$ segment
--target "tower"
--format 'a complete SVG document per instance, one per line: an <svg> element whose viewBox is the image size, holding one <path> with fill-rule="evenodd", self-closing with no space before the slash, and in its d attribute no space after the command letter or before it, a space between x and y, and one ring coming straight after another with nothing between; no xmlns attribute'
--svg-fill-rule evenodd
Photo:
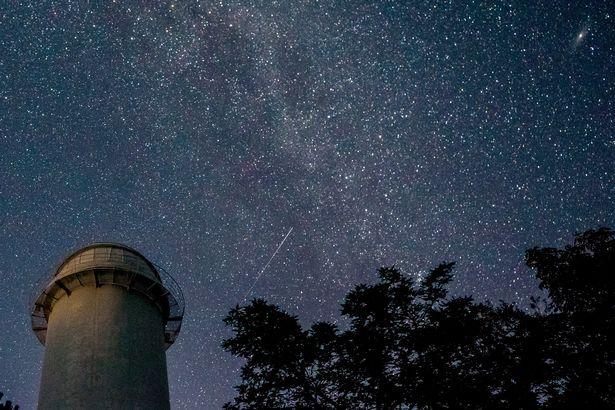
<svg viewBox="0 0 615 410"><path fill-rule="evenodd" d="M165 350L172 345L180 331L184 310L183 296L180 288L170 275L153 264L137 251L121 244L99 243L87 246L68 256L45 282L42 290L32 307L32 328L45 350L38 406L38 410L78 409L170 409Z"/></svg>

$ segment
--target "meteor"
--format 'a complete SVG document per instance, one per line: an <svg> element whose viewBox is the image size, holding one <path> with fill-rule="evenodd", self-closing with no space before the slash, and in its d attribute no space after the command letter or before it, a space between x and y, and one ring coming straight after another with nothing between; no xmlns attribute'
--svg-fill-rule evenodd
<svg viewBox="0 0 615 410"><path fill-rule="evenodd" d="M247 297L249 296L253 289L256 284L270 264L273 259L279 251L289 236L293 229L293 227L291 227L286 235L280 243L268 261L257 276L253 283L247 292L244 296L242 300L242 302L246 301Z"/></svg>

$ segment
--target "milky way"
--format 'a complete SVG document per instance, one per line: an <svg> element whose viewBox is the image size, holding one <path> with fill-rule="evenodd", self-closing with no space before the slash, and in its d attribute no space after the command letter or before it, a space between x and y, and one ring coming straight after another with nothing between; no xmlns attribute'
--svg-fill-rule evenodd
<svg viewBox="0 0 615 410"><path fill-rule="evenodd" d="M615 226L615 10L605 2L487 2L483 5L432 1L117 1L1 1L0 11L0 277L3 281L0 307L0 390L27 409L35 407L43 350L29 328L27 302L36 282L73 249L93 241L118 241L135 248L173 274L184 290L188 308L182 333L168 355L172 408L216 408L232 397L240 363L220 348L221 340L229 334L221 319L248 292L276 303L305 320L339 320L338 304L355 283L374 280L377 267L395 264L407 275L419 277L441 261L457 261L454 292L496 301L502 299L524 305L539 290L523 262L524 249L535 245L562 246L576 232L604 225ZM257 276L291 227L293 232L257 282Z"/></svg>

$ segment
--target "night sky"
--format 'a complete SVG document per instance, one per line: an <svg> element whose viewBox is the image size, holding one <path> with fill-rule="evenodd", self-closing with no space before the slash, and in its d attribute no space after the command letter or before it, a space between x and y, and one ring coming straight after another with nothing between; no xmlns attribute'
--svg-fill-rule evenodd
<svg viewBox="0 0 615 410"><path fill-rule="evenodd" d="M187 306L182 333L167 355L173 409L217 408L232 397L241 363L220 348L221 339L230 335L221 318L248 293L278 304L306 321L339 319L339 302L356 283L375 280L377 267L393 264L417 279L440 261L457 261L454 291L481 299L502 300L523 304L539 290L523 262L524 249L535 245L562 246L577 232L615 223L615 5L608 1L447 2L427 1L38 1L0 1L0 316L0 390L25 409L35 408L43 351L30 328L27 303L40 276L49 273L70 251L93 241L114 241L132 246L173 274L184 290ZM291 228L290 233L258 281L261 272Z"/></svg>

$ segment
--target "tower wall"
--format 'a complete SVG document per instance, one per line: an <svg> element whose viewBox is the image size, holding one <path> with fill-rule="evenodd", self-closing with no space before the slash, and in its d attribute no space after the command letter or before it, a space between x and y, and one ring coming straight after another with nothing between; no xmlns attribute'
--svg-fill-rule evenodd
<svg viewBox="0 0 615 410"><path fill-rule="evenodd" d="M46 347L39 398L39 410L74 409L170 409L169 403L164 334L165 325L163 316L159 309L144 296L115 285L77 287L70 295L64 295L56 301L49 315L45 343Z"/></svg>

